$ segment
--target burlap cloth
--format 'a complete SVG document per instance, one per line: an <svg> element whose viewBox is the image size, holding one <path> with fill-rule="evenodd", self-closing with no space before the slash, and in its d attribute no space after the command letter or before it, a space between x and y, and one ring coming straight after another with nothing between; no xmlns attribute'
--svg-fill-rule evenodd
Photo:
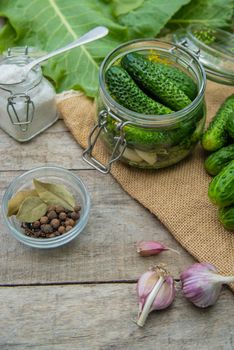
<svg viewBox="0 0 234 350"><path fill-rule="evenodd" d="M199 144L195 151L190 157L176 165L162 170L150 171L138 170L124 165L120 162L114 164L111 171L113 176L127 193L138 201L158 218L184 248L200 261L205 261L214 264L223 274L234 275L234 233L225 230L217 219L217 208L210 203L207 195L208 185L211 179L206 173L203 166L205 155ZM77 141L83 148L87 146L87 138L93 123L93 118L95 111L94 103L85 96L75 96L62 100L58 105L65 123ZM233 87L208 82L206 93L206 99L208 110L207 116L209 121L225 98L233 92ZM100 161L106 162L108 153L100 141L94 154ZM234 292L234 283L230 286Z"/></svg>

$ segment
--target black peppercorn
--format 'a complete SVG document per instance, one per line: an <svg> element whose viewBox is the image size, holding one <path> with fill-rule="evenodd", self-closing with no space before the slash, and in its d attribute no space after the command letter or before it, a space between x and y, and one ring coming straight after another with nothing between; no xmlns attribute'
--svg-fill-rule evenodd
<svg viewBox="0 0 234 350"><path fill-rule="evenodd" d="M58 229L58 232L61 234L65 233L65 227L64 226L60 226Z"/></svg>
<svg viewBox="0 0 234 350"><path fill-rule="evenodd" d="M56 211L52 210L54 211L50 211L48 214L48 218L49 220L53 220L53 219L57 218L57 215Z"/></svg>
<svg viewBox="0 0 234 350"><path fill-rule="evenodd" d="M49 220L47 216L42 216L40 219L40 223L43 225L48 223Z"/></svg>
<svg viewBox="0 0 234 350"><path fill-rule="evenodd" d="M60 225L60 220L56 219L52 219L54 220L51 220L50 225L55 229L57 229Z"/></svg>
<svg viewBox="0 0 234 350"><path fill-rule="evenodd" d="M72 229L72 226L68 225L68 227L67 225L65 229L66 231L67 232Z"/></svg>
<svg viewBox="0 0 234 350"><path fill-rule="evenodd" d="M37 238L41 237L41 233L43 232L39 231L37 232L34 233L34 234L36 238Z"/></svg>
<svg viewBox="0 0 234 350"><path fill-rule="evenodd" d="M54 233L50 233L46 235L46 237L51 238L55 237L55 234Z"/></svg>
<svg viewBox="0 0 234 350"><path fill-rule="evenodd" d="M36 220L38 221L33 222L32 225L34 229L36 229L40 228L41 224L40 221Z"/></svg>
<svg viewBox="0 0 234 350"><path fill-rule="evenodd" d="M63 209L65 208L59 205L58 206L57 205L55 209L56 213L60 214L58 213L64 212L65 209Z"/></svg>
<svg viewBox="0 0 234 350"><path fill-rule="evenodd" d="M67 217L67 214L64 212L60 212L59 215L59 219L65 221Z"/></svg>
<svg viewBox="0 0 234 350"><path fill-rule="evenodd" d="M50 224L46 224L42 226L41 227L42 231L47 234L48 233L52 233L53 231L53 229L51 225Z"/></svg>
<svg viewBox="0 0 234 350"><path fill-rule="evenodd" d="M80 213L78 212L72 212L70 216L71 218L71 219L75 220L75 221L79 219L80 215Z"/></svg>
<svg viewBox="0 0 234 350"><path fill-rule="evenodd" d="M54 205L50 205L49 207L48 205L47 212L54 211L55 211L56 207Z"/></svg>
<svg viewBox="0 0 234 350"><path fill-rule="evenodd" d="M67 219L65 222L65 226L69 226L73 227L75 223L73 219Z"/></svg>

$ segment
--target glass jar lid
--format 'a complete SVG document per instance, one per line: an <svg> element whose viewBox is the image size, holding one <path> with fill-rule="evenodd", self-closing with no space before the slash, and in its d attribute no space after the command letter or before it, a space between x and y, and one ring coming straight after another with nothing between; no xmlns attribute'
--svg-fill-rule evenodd
<svg viewBox="0 0 234 350"><path fill-rule="evenodd" d="M189 27L176 31L173 35L173 41L178 44L185 46L191 51L198 54L200 62L202 63L205 69L207 76L209 79L222 84L234 85L234 35L221 29L214 29L199 25L190 25Z"/></svg>
<svg viewBox="0 0 234 350"><path fill-rule="evenodd" d="M13 56L27 56L31 58L36 58L46 54L46 51L41 50L36 47L30 46L16 46L18 47L13 47L9 48L5 51L2 54L2 60L4 57Z"/></svg>
<svg viewBox="0 0 234 350"><path fill-rule="evenodd" d="M39 65L33 68L27 76L24 75L23 67L32 61L34 58L39 56L39 52L35 47L16 47L10 48L6 51L3 54L0 58L0 70L3 74L0 77L0 88L11 93L25 92L30 90L39 84L42 79L42 73L41 69Z"/></svg>

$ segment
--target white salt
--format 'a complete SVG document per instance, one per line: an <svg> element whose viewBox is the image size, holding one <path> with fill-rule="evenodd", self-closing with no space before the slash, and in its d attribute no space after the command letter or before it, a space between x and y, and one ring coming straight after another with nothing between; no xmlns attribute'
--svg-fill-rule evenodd
<svg viewBox="0 0 234 350"><path fill-rule="evenodd" d="M22 81L26 79L24 67L16 64L4 64L0 65L0 84L14 84ZM28 82L32 81L35 76L35 72L31 70L27 76L27 80Z"/></svg>
<svg viewBox="0 0 234 350"><path fill-rule="evenodd" d="M50 125L54 123L57 118L56 104L55 99L55 92L52 86L43 76L40 81L41 72L31 70L25 77L24 72L24 66L15 64L0 64L0 127L17 140L22 142L30 139ZM8 112L11 113L14 122L19 122L23 123L27 121L27 114L29 110L29 118L33 111L33 104L34 106L34 116L32 121L27 127L23 128L17 125L13 125L10 119ZM8 105L9 98L10 96L14 98L14 108L17 114L17 118L12 107ZM31 100L30 104L26 103L26 99L24 96L24 92ZM3 84L13 84L7 88ZM23 81L21 84L15 84Z"/></svg>

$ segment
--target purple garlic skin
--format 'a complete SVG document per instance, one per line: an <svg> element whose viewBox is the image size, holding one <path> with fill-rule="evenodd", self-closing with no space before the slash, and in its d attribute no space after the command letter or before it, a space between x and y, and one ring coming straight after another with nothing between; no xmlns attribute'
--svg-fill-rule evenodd
<svg viewBox="0 0 234 350"><path fill-rule="evenodd" d="M173 277L168 274L162 267L157 267L152 270L145 272L139 279L137 285L137 290L139 306L138 320L137 325L143 327L149 313L155 310L161 310L167 308L173 301L175 297L175 288L174 281Z"/></svg>
<svg viewBox="0 0 234 350"><path fill-rule="evenodd" d="M137 287L137 291L139 306L139 313L141 312L148 296L152 290L154 286L158 280L158 277L154 270L150 270L142 274L138 280Z"/></svg>
<svg viewBox="0 0 234 350"><path fill-rule="evenodd" d="M164 251L169 249L164 245L158 242L154 241L142 241L137 244L137 251L140 255L145 257L147 256L156 255Z"/></svg>
<svg viewBox="0 0 234 350"><path fill-rule="evenodd" d="M165 280L156 297L152 305L151 310L151 311L156 310L161 310L166 308L170 306L170 305L173 301L175 297L175 291L174 278L173 280L172 276L167 276L166 275Z"/></svg>
<svg viewBox="0 0 234 350"><path fill-rule="evenodd" d="M221 276L225 280L225 276L218 275L218 272L215 266L208 263L195 263L183 272L180 276L181 281L182 285L182 289L184 296L190 300L196 306L201 308L205 308L214 304L217 300L219 296L222 286L223 282Z"/></svg>

